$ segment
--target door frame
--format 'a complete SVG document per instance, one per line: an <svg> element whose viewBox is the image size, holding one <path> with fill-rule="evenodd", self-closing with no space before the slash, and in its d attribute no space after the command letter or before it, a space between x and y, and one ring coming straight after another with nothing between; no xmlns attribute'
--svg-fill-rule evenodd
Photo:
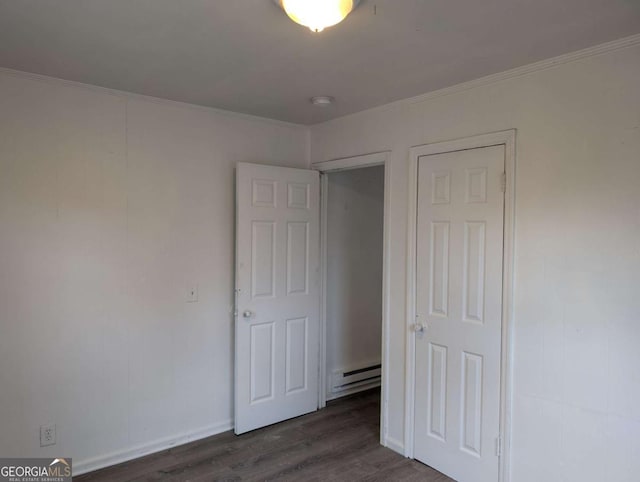
<svg viewBox="0 0 640 482"><path fill-rule="evenodd" d="M510 478L511 428L512 411L513 325L513 292L515 205L516 129L415 146L410 149L409 164L409 190L407 245L406 341L405 402L405 457L414 458L415 374L415 335L411 329L416 317L417 208L418 196L418 168L419 158L423 156L501 145L505 145L505 167L506 179L504 209L502 308L500 408L500 439L499 482L508 482Z"/></svg>
<svg viewBox="0 0 640 482"><path fill-rule="evenodd" d="M326 310L327 298L326 293L327 271L327 232L328 178L325 174L342 171L377 166L384 166L383 249L382 325L381 362L381 403L380 426L380 441L382 445L387 446L388 431L388 363L389 359L390 295L390 233L389 229L390 213L390 199L391 177L389 157L390 151L379 152L319 162L311 164L311 168L320 171L321 175L320 184L321 188L320 203L320 260L321 272L320 329L319 394L318 406L323 409L326 405L326 392L327 388L326 373Z"/></svg>

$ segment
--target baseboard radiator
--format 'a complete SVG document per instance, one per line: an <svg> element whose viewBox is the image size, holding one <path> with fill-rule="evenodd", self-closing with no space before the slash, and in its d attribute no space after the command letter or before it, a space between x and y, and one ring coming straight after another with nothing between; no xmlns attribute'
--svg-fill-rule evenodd
<svg viewBox="0 0 640 482"><path fill-rule="evenodd" d="M331 390L330 399L336 398L377 386L379 386L381 381L381 363L369 364L360 367L334 371L331 377Z"/></svg>

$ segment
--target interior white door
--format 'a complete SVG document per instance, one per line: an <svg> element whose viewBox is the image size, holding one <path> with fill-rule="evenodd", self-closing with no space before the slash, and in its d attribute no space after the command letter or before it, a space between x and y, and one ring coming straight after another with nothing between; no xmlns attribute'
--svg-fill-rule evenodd
<svg viewBox="0 0 640 482"><path fill-rule="evenodd" d="M317 171L237 163L236 244L235 403L235 432L239 434L316 410L318 406L319 292L319 175Z"/></svg>
<svg viewBox="0 0 640 482"><path fill-rule="evenodd" d="M498 444L499 440L503 242L503 224L504 204L503 179L505 152L503 145L419 157L418 165L417 255L416 280L415 405L414 454L417 459L461 482L497 482L499 470Z"/></svg>

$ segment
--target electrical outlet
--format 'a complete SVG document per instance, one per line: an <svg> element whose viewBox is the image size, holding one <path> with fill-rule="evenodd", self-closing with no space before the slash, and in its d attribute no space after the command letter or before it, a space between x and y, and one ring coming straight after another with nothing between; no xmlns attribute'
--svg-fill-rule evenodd
<svg viewBox="0 0 640 482"><path fill-rule="evenodd" d="M56 444L56 424L50 424L48 425L44 425L40 426L40 446L42 447Z"/></svg>
<svg viewBox="0 0 640 482"><path fill-rule="evenodd" d="M186 302L190 303L197 302L198 300L198 287L197 283L192 285L188 286L186 294Z"/></svg>

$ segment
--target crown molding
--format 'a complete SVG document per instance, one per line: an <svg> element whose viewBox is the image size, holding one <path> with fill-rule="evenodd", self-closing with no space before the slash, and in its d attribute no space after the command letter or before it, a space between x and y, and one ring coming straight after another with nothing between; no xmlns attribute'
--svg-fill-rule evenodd
<svg viewBox="0 0 640 482"><path fill-rule="evenodd" d="M497 83L519 77L551 69L566 64L627 48L640 45L640 33L627 37L561 55L505 71L493 74L407 98L402 99L349 114L317 124L312 125L312 127L341 119L345 119L365 113L387 110L391 108L422 103L434 99Z"/></svg>
<svg viewBox="0 0 640 482"><path fill-rule="evenodd" d="M304 130L340 119L345 119L369 112L383 111L397 106L417 104L441 97L543 71L569 63L611 52L635 46L640 44L640 33L630 36L547 59L505 71L411 97L402 99L349 114L316 124L309 125L299 124L211 107L166 99L129 92L33 73L0 67L0 74L8 75L43 82L80 88L127 99L144 101L153 103L198 110L250 121L265 123Z"/></svg>
<svg viewBox="0 0 640 482"><path fill-rule="evenodd" d="M118 97L124 100L134 100L200 111L243 120L268 124L275 125L303 130L308 130L308 125L299 124L248 114L242 113L201 105L167 99L114 89L99 86L35 73L0 67L0 75L6 75L51 84L77 88L102 94Z"/></svg>
<svg viewBox="0 0 640 482"><path fill-rule="evenodd" d="M479 87L546 70L562 65L640 44L640 33L632 36L601 44L547 59L498 73L490 75L420 95L407 99L408 103L414 104L423 102L428 100Z"/></svg>

